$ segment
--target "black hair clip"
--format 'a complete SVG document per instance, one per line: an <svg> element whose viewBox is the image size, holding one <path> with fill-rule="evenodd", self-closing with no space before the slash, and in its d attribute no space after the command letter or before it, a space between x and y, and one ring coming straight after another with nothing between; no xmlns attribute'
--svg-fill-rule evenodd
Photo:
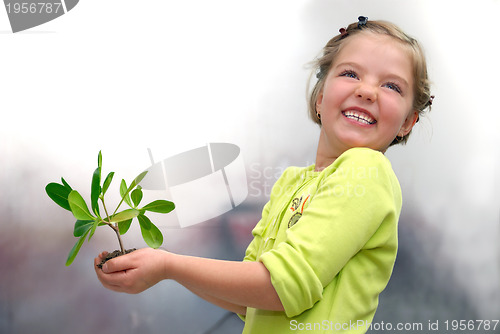
<svg viewBox="0 0 500 334"><path fill-rule="evenodd" d="M433 101L435 97L433 94L432 97L431 95L427 103L428 106L432 106Z"/></svg>
<svg viewBox="0 0 500 334"><path fill-rule="evenodd" d="M368 20L368 17L363 16L359 16L358 19L358 28L361 29L362 29L362 27L366 25Z"/></svg>
<svg viewBox="0 0 500 334"><path fill-rule="evenodd" d="M431 95L428 100L425 104L424 108L427 107L431 107L433 103L433 101L435 97L434 95Z"/></svg>
<svg viewBox="0 0 500 334"><path fill-rule="evenodd" d="M339 32L341 35L341 39L347 37L348 35L348 33L346 29L345 28L341 28L340 27Z"/></svg>
<svg viewBox="0 0 500 334"><path fill-rule="evenodd" d="M325 67L324 65L319 67L317 73L316 72L316 77L319 81L320 80L324 77L326 72L328 71Z"/></svg>

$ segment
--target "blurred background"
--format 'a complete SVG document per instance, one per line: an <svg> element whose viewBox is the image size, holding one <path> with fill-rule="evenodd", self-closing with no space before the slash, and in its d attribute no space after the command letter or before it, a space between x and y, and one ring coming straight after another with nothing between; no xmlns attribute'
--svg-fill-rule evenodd
<svg viewBox="0 0 500 334"><path fill-rule="evenodd" d="M400 248L393 276L381 299L374 323L430 324L439 321L439 332L445 332L445 321L462 320L492 320L500 318L500 153L498 149L500 110L496 101L500 68L496 59L499 27L491 14L500 12L499 0L459 1L411 0L404 1L332 0L172 1L84 0L65 16L24 32L12 34L6 13L0 9L0 109L2 125L0 132L0 333L240 333L244 325L238 318L197 298L175 282L163 282L139 295L118 294L104 289L94 276L93 259L100 251L119 247L111 230L102 227L89 243L85 243L72 266L63 266L76 239L72 236L73 216L55 205L45 194L44 186L63 177L87 198L98 151L103 150L103 172L116 171L115 180L109 191L113 202L121 177L129 181L151 165L148 147L157 161L213 141L238 144L245 163L249 193L247 199L235 209L217 218L183 229L163 217L154 217L165 237L164 247L178 253L240 261L275 180L288 165L307 166L314 162L319 129L307 117L305 93L309 75L308 65L330 38L360 15L392 21L424 44L435 98L432 112L418 123L407 146L390 148L387 154L401 183L405 202L400 222ZM137 225L124 236L125 247L145 247ZM468 331L472 333L500 333L500 323L496 329ZM423 332L416 327L405 332Z"/></svg>

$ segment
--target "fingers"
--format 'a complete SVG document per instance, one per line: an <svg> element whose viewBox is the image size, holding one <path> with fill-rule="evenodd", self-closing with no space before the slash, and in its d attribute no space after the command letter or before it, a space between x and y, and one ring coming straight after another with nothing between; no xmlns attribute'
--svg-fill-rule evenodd
<svg viewBox="0 0 500 334"><path fill-rule="evenodd" d="M114 258L107 261L102 265L102 269L96 266L101 263L108 253L109 252L103 252L94 259L94 267L98 279L105 288L118 292L130 292L129 286L133 280L133 269L135 269L134 263L135 263L132 253Z"/></svg>
<svg viewBox="0 0 500 334"><path fill-rule="evenodd" d="M121 292L124 291L125 286L128 284L129 278L127 274L127 272L123 271L108 273L101 271L101 273L97 275L103 285L107 288L112 290Z"/></svg>
<svg viewBox="0 0 500 334"><path fill-rule="evenodd" d="M134 258L129 255L129 254L116 257L108 260L104 263L101 262L105 259L109 252L104 251L97 256L94 260L94 265L97 267L99 264L100 269L106 273L110 273L115 272L131 269L135 266L133 266L134 261L130 261Z"/></svg>
<svg viewBox="0 0 500 334"><path fill-rule="evenodd" d="M94 266L97 267L97 264L98 266L107 255L109 253L105 251L101 253L94 259Z"/></svg>
<svg viewBox="0 0 500 334"><path fill-rule="evenodd" d="M131 252L130 254L122 255L107 261L102 267L103 272L107 273L111 273L123 271L133 269L136 267L135 264L134 257Z"/></svg>
<svg viewBox="0 0 500 334"><path fill-rule="evenodd" d="M97 268L97 264L99 264L105 256L105 252L101 253L94 261L95 269L97 277L104 287L114 291L131 293L135 294L143 291L154 285L158 282L163 279L162 272L162 264L165 253L155 250L146 248L108 260L102 267L102 269Z"/></svg>
<svg viewBox="0 0 500 334"><path fill-rule="evenodd" d="M97 257L94 261L94 268L98 279L104 287L113 291L120 292L126 292L125 285L128 280L126 271L119 271L107 273L104 267L101 269L96 266L101 263L101 257ZM130 270L128 273L130 274Z"/></svg>

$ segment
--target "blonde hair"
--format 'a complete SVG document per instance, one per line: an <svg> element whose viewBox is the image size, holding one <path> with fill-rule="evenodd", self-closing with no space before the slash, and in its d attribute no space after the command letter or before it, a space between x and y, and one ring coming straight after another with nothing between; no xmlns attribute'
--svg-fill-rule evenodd
<svg viewBox="0 0 500 334"><path fill-rule="evenodd" d="M423 50L417 40L404 33L398 26L386 21L368 21L360 27L358 27L358 22L350 24L342 33L332 38L324 47L320 56L312 63L313 73L316 73L317 81L309 95L308 104L309 113L312 120L321 126L321 121L317 116L316 105L317 99L324 86L327 75L336 58L342 49L345 41L356 34L368 32L390 36L408 47L413 60L414 94L413 109L418 112L419 118L425 111L429 110L432 103L432 99L430 91L430 82L428 77L426 61ZM411 132L401 138L395 138L390 145L406 143Z"/></svg>

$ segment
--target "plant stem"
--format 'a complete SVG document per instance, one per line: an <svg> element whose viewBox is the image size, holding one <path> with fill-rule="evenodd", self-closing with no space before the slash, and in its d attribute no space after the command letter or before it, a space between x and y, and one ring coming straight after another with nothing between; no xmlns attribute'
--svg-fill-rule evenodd
<svg viewBox="0 0 500 334"><path fill-rule="evenodd" d="M111 221L111 218L108 213L103 197L101 197L101 201L107 217L108 217L108 221L107 222L103 220L103 222L107 224L110 228L112 228L116 235L118 239L119 244L121 253L124 254L125 254L125 250L123 246L122 240L120 234L118 226L118 223L117 223L113 225Z"/></svg>
<svg viewBox="0 0 500 334"><path fill-rule="evenodd" d="M123 245L119 231L117 224L115 225L117 226L112 226L111 224L111 226L115 232L119 242L120 248L122 254L125 254L125 250L123 246Z"/></svg>

